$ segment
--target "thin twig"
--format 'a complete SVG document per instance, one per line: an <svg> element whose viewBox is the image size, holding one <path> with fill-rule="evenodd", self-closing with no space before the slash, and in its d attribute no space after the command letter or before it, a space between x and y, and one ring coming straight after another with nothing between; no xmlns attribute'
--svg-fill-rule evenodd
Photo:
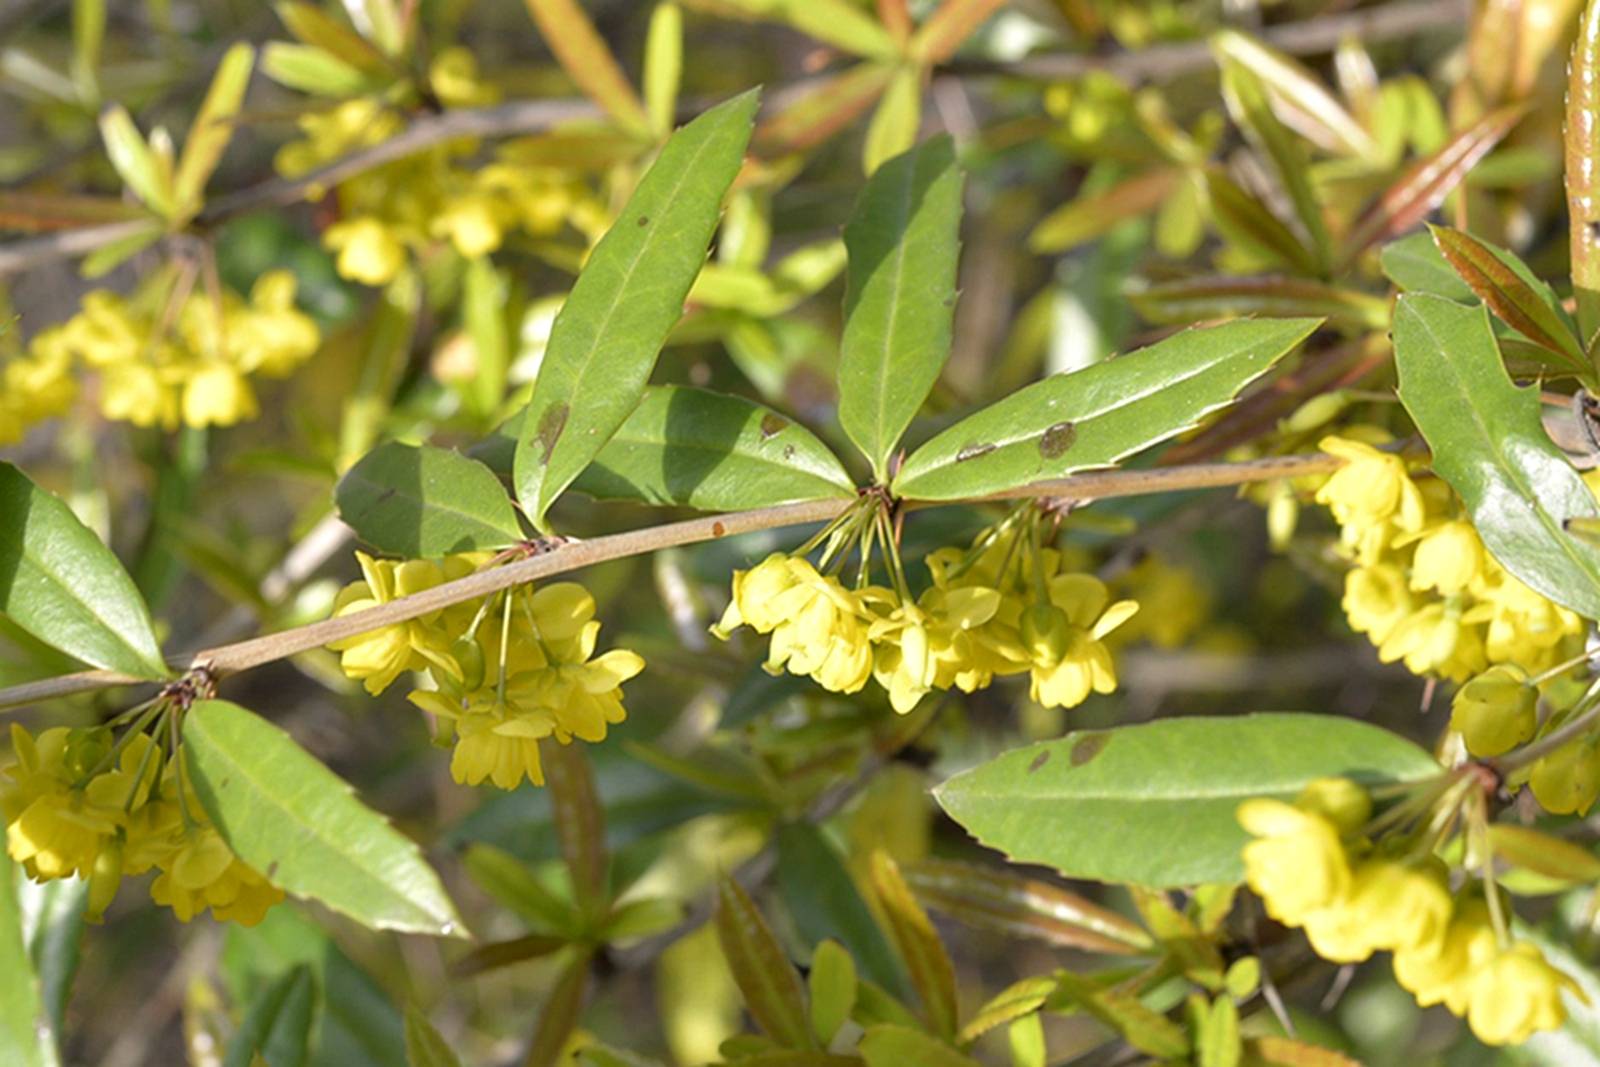
<svg viewBox="0 0 1600 1067"><path fill-rule="evenodd" d="M361 611L171 659L174 667L205 668L217 679L532 581L603 562L748 532L829 521L851 503L837 498L697 518L564 544L554 550L496 567ZM1150 470L1110 470L1045 481L985 499L998 500L1048 497L1080 501L1229 486L1330 472L1343 462L1324 453ZM91 671L0 689L0 709L112 686L138 684L145 680L105 671Z"/></svg>

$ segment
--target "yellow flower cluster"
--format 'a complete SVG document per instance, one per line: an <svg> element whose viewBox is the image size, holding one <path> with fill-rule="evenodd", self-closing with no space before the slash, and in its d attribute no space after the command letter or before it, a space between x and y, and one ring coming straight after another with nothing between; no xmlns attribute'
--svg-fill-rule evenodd
<svg viewBox="0 0 1600 1067"><path fill-rule="evenodd" d="M72 373L72 355L59 341L55 343L35 344L26 355L17 355L0 362L0 446L18 442L34 424L65 413L77 394L77 385Z"/></svg>
<svg viewBox="0 0 1600 1067"><path fill-rule="evenodd" d="M170 268L154 275L129 298L101 289L85 295L78 313L65 323L42 331L33 338L28 359L6 367L6 397L0 400L0 441L6 436L6 412L13 402L24 406L20 414L32 417L58 413L72 399L70 369L75 362L99 376L99 406L105 418L168 429L232 424L255 417L258 408L249 377L284 377L315 352L321 340L317 325L294 306L296 281L288 271L272 271L258 278L247 300L230 291L211 293L181 282L178 270ZM11 396L11 374L16 371L20 388L14 401Z"/></svg>
<svg viewBox="0 0 1600 1067"><path fill-rule="evenodd" d="M1403 661L1410 671L1464 681L1492 664L1514 664L1530 672L1539 672L1570 656L1581 643L1582 620L1574 613L1546 599L1511 575L1487 552L1448 486L1439 480L1413 481L1402 457L1379 450L1371 442L1330 435L1319 442L1322 449L1347 461L1316 490L1316 501L1327 506L1341 527L1341 549L1354 565L1346 577L1342 606L1353 629L1369 636L1384 662Z"/></svg>
<svg viewBox="0 0 1600 1067"><path fill-rule="evenodd" d="M594 656L600 628L593 597L577 583L558 583L536 588L529 584L498 594L479 604L463 604L335 642L328 647L341 653L341 668L376 696L404 673L426 672L432 686L409 693L410 701L439 720L442 736L455 739L450 771L457 782L475 785L487 780L504 789L514 788L525 777L538 786L544 783L538 745L543 738L598 742L625 716L620 685L639 674L645 663L636 653L618 649ZM382 561L357 552L364 579L348 586L336 598L335 616L354 614L466 575L492 561L488 553L457 554L441 560Z"/></svg>
<svg viewBox="0 0 1600 1067"><path fill-rule="evenodd" d="M514 141L497 147L494 161L484 166L469 160L479 150L475 139L465 138L433 147L368 171L337 185L340 220L325 231L324 239L342 276L368 285L383 285L395 278L406 264L408 251L420 255L445 240L463 257L474 258L498 250L508 233L518 229L536 238L556 234L567 221L595 240L610 222L603 204L572 171L529 160L526 146ZM399 111L378 99L359 97L306 113L297 120L304 138L283 145L274 163L284 177L301 177L334 160L386 141L404 126ZM428 83L433 96L446 107L474 107L493 102L498 95L481 81L471 51L457 47L444 50L430 65Z"/></svg>
<svg viewBox="0 0 1600 1067"><path fill-rule="evenodd" d="M284 895L260 873L237 858L208 819L186 775L179 772L182 748L170 753L143 731L126 735L119 751L108 747L106 731L56 727L34 736L15 724L10 731L15 762L5 769L0 794L9 855L37 882L78 876L89 880L89 918L98 921L112 900L123 877L159 870L150 890L154 902L169 907L185 923L209 907L216 918L254 926Z"/></svg>
<svg viewBox="0 0 1600 1067"><path fill-rule="evenodd" d="M1139 609L1133 600L1111 603L1107 587L1092 575L1062 572L1059 551L1029 545L1024 530L1015 527L981 537L970 552L946 547L927 556L933 583L918 598L873 584L852 590L802 557L775 553L749 571L735 571L730 605L713 632L724 639L741 624L770 637L766 670L808 676L828 690L853 694L875 678L897 712L909 712L929 691L956 688L966 693L988 686L996 675L1029 674L1031 699L1047 707L1073 707L1095 692L1110 693L1116 686L1114 663L1103 639Z"/></svg>
<svg viewBox="0 0 1600 1067"><path fill-rule="evenodd" d="M1372 809L1366 793L1348 779L1323 779L1310 783L1293 805L1264 797L1246 801L1238 810L1239 823L1255 838L1242 850L1247 882L1275 920L1304 930L1317 955L1340 964L1364 961L1376 951L1391 951L1396 980L1424 1006L1439 1004L1466 1020L1478 1039L1493 1045L1519 1044L1536 1032L1561 1026L1567 1016L1560 995L1577 987L1529 942L1501 943L1482 897L1450 895L1443 867L1434 860L1412 860L1375 851L1361 834Z"/></svg>

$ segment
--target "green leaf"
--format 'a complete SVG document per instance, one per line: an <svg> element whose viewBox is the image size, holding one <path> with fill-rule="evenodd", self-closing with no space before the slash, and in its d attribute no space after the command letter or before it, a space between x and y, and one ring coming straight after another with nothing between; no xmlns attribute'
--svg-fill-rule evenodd
<svg viewBox="0 0 1600 1067"><path fill-rule="evenodd" d="M46 1012L39 981L25 943L23 919L18 892L21 873L8 856L0 855L0 1062L17 1067L54 1067L60 1060L51 1035L54 1029Z"/></svg>
<svg viewBox="0 0 1600 1067"><path fill-rule="evenodd" d="M292 968L279 979L261 990L251 1005L224 1058L223 1067L250 1067L259 1060L269 1067L302 1067L307 1061L316 1006L314 977L310 966L302 964Z"/></svg>
<svg viewBox="0 0 1600 1067"><path fill-rule="evenodd" d="M59 879L40 884L19 875L17 890L23 921L24 939L39 983L42 1000L53 1032L60 1033L67 1003L80 961L89 883L84 879Z"/></svg>
<svg viewBox="0 0 1600 1067"><path fill-rule="evenodd" d="M1081 470L1110 466L1122 458L1194 426L1203 416L1228 404L1240 390L1308 336L1320 319L1240 320L1212 328L1187 330L1133 353L1029 385L940 433L909 456L892 485L897 495L914 499L945 500L987 495Z"/></svg>
<svg viewBox="0 0 1600 1067"><path fill-rule="evenodd" d="M347 958L319 925L291 906L283 905L273 908L257 927L229 926L223 957L224 972L236 1003L250 999L298 965L305 964L312 968L321 1004L312 1067L343 1067L356 1063L391 1064L404 1061L403 1029L399 1013L370 977Z"/></svg>
<svg viewBox="0 0 1600 1067"><path fill-rule="evenodd" d="M435 558L455 552L503 548L524 539L514 508L499 480L485 464L448 449L390 442L372 451L346 473L334 491L341 518L366 542L383 551L411 558Z"/></svg>
<svg viewBox="0 0 1600 1067"><path fill-rule="evenodd" d="M505 272L496 269L491 258L485 254L469 262L462 285L462 317L475 354L472 378L461 389L473 413L487 418L498 410L505 396L508 367L511 361L506 311L509 287Z"/></svg>
<svg viewBox="0 0 1600 1067"><path fill-rule="evenodd" d="M177 209L188 216L198 212L202 205L205 186L219 163L234 133L234 119L242 104L254 61L254 51L248 44L237 43L230 47L218 64L206 96L192 123L179 159L174 182L174 198Z"/></svg>
<svg viewBox="0 0 1600 1067"><path fill-rule="evenodd" d="M1132 1047L1164 1061L1183 1060L1190 1050L1188 1035L1176 1023L1146 1006L1134 994L1106 987L1092 978L1061 971L1056 974L1057 990L1046 1009L1058 1012L1069 1005L1077 1007L1111 1028Z"/></svg>
<svg viewBox="0 0 1600 1067"><path fill-rule="evenodd" d="M807 980L812 1028L819 1042L826 1047L849 1016L855 1004L857 993L857 975L854 963L849 954L838 942L829 939L819 943L814 953Z"/></svg>
<svg viewBox="0 0 1600 1067"><path fill-rule="evenodd" d="M1226 239L1251 256L1273 265L1287 267L1300 274L1317 275L1321 269L1313 252L1259 198L1236 183L1218 168L1205 173L1205 184L1210 210L1218 229Z"/></svg>
<svg viewBox="0 0 1600 1067"><path fill-rule="evenodd" d="M785 905L803 939L812 943L834 938L845 945L865 976L880 985L896 991L906 990L905 978L883 933L841 857L819 829L812 824L799 822L782 825L775 836L778 853L777 883Z"/></svg>
<svg viewBox="0 0 1600 1067"><path fill-rule="evenodd" d="M551 893L527 866L508 852L488 844L473 844L466 852L464 864L469 875L490 896L516 914L534 930L576 934L581 925L571 906Z"/></svg>
<svg viewBox="0 0 1600 1067"><path fill-rule="evenodd" d="M1473 292L1444 258L1430 233L1422 232L1408 235L1384 246L1379 255L1380 266L1384 274L1401 291L1431 293L1457 301L1469 302L1477 298Z"/></svg>
<svg viewBox="0 0 1600 1067"><path fill-rule="evenodd" d="M644 106L597 29L576 0L524 0L547 45L568 75L580 89L604 109L619 126L632 133L649 136L650 126Z"/></svg>
<svg viewBox="0 0 1600 1067"><path fill-rule="evenodd" d="M795 969L763 917L743 889L726 874L718 879L718 893L713 919L722 951L753 1019L766 1034L785 1047L800 1050L817 1048L811 1029L805 990Z"/></svg>
<svg viewBox="0 0 1600 1067"><path fill-rule="evenodd" d="M1184 180L1183 172L1175 168L1163 168L1140 173L1124 179L1102 193L1078 197L1054 209L1036 224L1028 239L1029 250L1039 253L1063 252L1102 235L1119 223L1154 211L1176 194L1180 182Z"/></svg>
<svg viewBox="0 0 1600 1067"><path fill-rule="evenodd" d="M1276 101L1290 108L1305 125L1318 129L1319 139L1352 156L1372 157L1377 147L1366 130L1315 77L1296 61L1242 33L1229 30L1216 34L1211 41L1213 50L1253 72L1266 86Z"/></svg>
<svg viewBox="0 0 1600 1067"><path fill-rule="evenodd" d="M845 231L848 260L844 326L839 363L839 417L845 431L873 465L874 475L884 481L890 454L938 378L949 353L953 320L963 183L950 138L941 135L885 163L870 177Z"/></svg>
<svg viewBox="0 0 1600 1067"><path fill-rule="evenodd" d="M164 217L170 217L174 207L174 192L171 177L138 129L126 109L116 104L101 115L100 128L107 154L119 177L146 206Z"/></svg>
<svg viewBox="0 0 1600 1067"><path fill-rule="evenodd" d="M610 856L606 846L604 812L583 747L547 741L540 745L558 843L580 907L594 914L604 914L610 905L609 882Z"/></svg>
<svg viewBox="0 0 1600 1067"><path fill-rule="evenodd" d="M1310 280L1270 276L1254 277L1208 276L1153 283L1128 292L1128 300L1147 319L1153 322L1183 325L1214 319L1259 315L1274 317L1309 316L1326 317L1332 324L1363 330L1384 330L1390 321L1390 301L1363 292Z"/></svg>
<svg viewBox="0 0 1600 1067"><path fill-rule="evenodd" d="M1551 289L1533 274L1520 259L1510 252L1490 246L1459 230L1429 226L1430 232L1442 255L1474 293L1504 322L1535 343L1549 349L1570 370L1583 375L1590 367Z"/></svg>
<svg viewBox="0 0 1600 1067"><path fill-rule="evenodd" d="M924 71L916 66L898 66L895 71L870 120L863 146L863 170L870 176L888 160L909 150L914 146L920 124Z"/></svg>
<svg viewBox="0 0 1600 1067"><path fill-rule="evenodd" d="M37 487L14 465L0 461L0 611L34 637L91 665L154 681L168 676L145 604L121 563L61 500Z"/></svg>
<svg viewBox="0 0 1600 1067"><path fill-rule="evenodd" d="M936 1038L920 1031L897 1025L880 1025L869 1028L859 1044L859 1052L870 1067L907 1067L914 1064L918 1067L977 1067L977 1062Z"/></svg>
<svg viewBox="0 0 1600 1067"><path fill-rule="evenodd" d="M649 387L641 403L572 487L597 498L691 507L701 510L736 510L818 499L853 497L854 488L848 474L827 446L801 425L765 407L742 398L680 386Z"/></svg>
<svg viewBox="0 0 1600 1067"><path fill-rule="evenodd" d="M921 999L924 1015L932 1029L942 1037L953 1038L960 1023L953 964L931 921L908 887L897 865L887 852L880 849L872 857L870 877L873 889L891 937Z"/></svg>
<svg viewBox="0 0 1600 1067"><path fill-rule="evenodd" d="M1487 548L1506 569L1536 591L1586 617L1600 619L1600 551L1572 535L1563 526L1569 520L1600 515L1593 493L1543 429L1537 387L1518 389L1507 377L1485 307L1466 307L1436 296L1406 293L1398 302L1393 329L1400 398L1433 451L1433 469L1461 495Z"/></svg>
<svg viewBox="0 0 1600 1067"><path fill-rule="evenodd" d="M355 798L350 787L294 742L284 731L240 706L221 700L197 701L184 716L183 737L196 789L206 810L233 852L287 892L317 901L369 927L444 936L467 936L460 918L416 844Z"/></svg>
<svg viewBox="0 0 1600 1067"><path fill-rule="evenodd" d="M405 1013L405 1034L406 1060L408 1067L461 1067L460 1061L452 1049L427 1018L415 1005L408 1004Z"/></svg>
<svg viewBox="0 0 1600 1067"><path fill-rule="evenodd" d="M318 47L274 41L264 47L260 65L263 73L285 87L325 97L341 97L358 95L371 88L371 78L361 70L335 55Z"/></svg>
<svg viewBox="0 0 1600 1067"><path fill-rule="evenodd" d="M579 953L571 958L563 969L556 985L541 1012L529 1050L522 1062L525 1067L556 1067L562 1058L562 1052L580 1021L589 974L590 959L587 953Z"/></svg>
<svg viewBox="0 0 1600 1067"><path fill-rule="evenodd" d="M664 0L657 4L652 12L646 39L643 78L644 102L651 126L658 137L666 138L673 128L681 79L683 55L683 21L682 10L677 3Z"/></svg>
<svg viewBox="0 0 1600 1067"><path fill-rule="evenodd" d="M553 500L580 474L637 406L663 342L682 314L684 300L705 259L724 196L740 166L759 96L752 90L709 110L679 131L667 143L610 230L595 247L556 318L532 395L514 466L518 497L535 524L548 533L545 515Z"/></svg>
<svg viewBox="0 0 1600 1067"><path fill-rule="evenodd" d="M1045 864L1070 877L1164 888L1241 879L1239 852L1248 837L1234 819L1238 804L1256 795L1292 799L1310 779L1346 775L1367 786L1420 781L1443 773L1433 757L1413 743L1370 724L1328 715L1268 713L1232 718L1178 718L1107 730L1075 731L1062 738L1013 750L945 782L935 793L942 808L981 843L1006 853L1013 861Z"/></svg>
<svg viewBox="0 0 1600 1067"><path fill-rule="evenodd" d="M986 1002L967 1020L958 1036L958 1043L967 1044L1001 1025L1035 1013L1056 990L1056 982L1051 975L1038 975L1021 979Z"/></svg>
<svg viewBox="0 0 1600 1067"><path fill-rule="evenodd" d="M378 49L363 37L313 3L296 0L274 4L274 10L291 34L302 43L322 50L358 69L374 75L393 74L393 68Z"/></svg>

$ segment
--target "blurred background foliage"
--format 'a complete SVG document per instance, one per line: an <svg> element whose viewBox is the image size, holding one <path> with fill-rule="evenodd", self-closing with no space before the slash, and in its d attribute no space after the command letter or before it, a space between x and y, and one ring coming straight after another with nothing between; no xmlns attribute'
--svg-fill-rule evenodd
<svg viewBox="0 0 1600 1067"><path fill-rule="evenodd" d="M291 376L249 384L259 416L130 426L100 377L74 363L75 394L21 422L9 450L121 553L179 649L322 618L353 566L330 492L337 477L379 441L428 439L510 467L498 424L526 401L556 306L674 120L752 85L765 85L764 113L713 251L655 377L748 395L793 414L845 453L834 396L843 224L868 169L937 129L952 133L969 176L955 348L914 438L1047 373L1077 369L1192 322L1249 313L1327 315L1330 326L1233 410L1165 452L1166 464L1305 450L1330 418L1395 424L1387 322L1393 286L1442 264L1429 245L1382 246L1433 214L1516 251L1544 277L1565 273L1560 98L1576 0L1274 0L685 0L680 5L601 0L356 0L268 5L229 0L13 0L0 8L0 222L15 238L0 250L9 317L0 359L22 361L41 333L76 316L91 287L129 294L155 284L246 295L264 271L287 270L321 341ZM976 1036L975 1009L1018 982L1063 970L1097 975L1014 992L1023 1026L999 1007L971 1055L990 1063L1116 1062L1145 1057L1220 1065L1189 1039L1241 1023L1259 1062L1334 1063L1270 1044L1279 1030L1245 959L1264 958L1301 1037L1370 1064L1591 1063L1600 1053L1559 1046L1485 1052L1446 1014L1419 1011L1381 967L1330 973L1290 946L1219 931L1226 903L1131 894L1007 867L937 812L929 787L997 752L1074 728L1270 708L1338 712L1431 740L1431 683L1379 662L1340 617L1331 524L1308 514L1296 539L1296 491L1281 486L1106 502L1066 520L1076 560L1145 607L1116 637L1122 688L1063 716L1008 685L894 715L879 697L844 699L759 671L753 646L708 641L731 571L795 540L780 531L606 564L582 576L618 641L650 660L616 736L592 750L592 788L500 792L455 787L420 718L397 695L370 701L319 651L251 673L229 695L270 714L431 850L479 944L373 934L316 909L282 906L259 927L185 926L130 894L80 942L69 890L25 886L23 902L72 1063L221 1063L237 1029L264 1018L314 1035L300 1063L397 1063L429 1042L424 1015L464 1063L551 1063L597 1041L588 1063L696 1063L757 1050L739 990L740 955L809 973L812 1024L851 970L880 1022L954 994ZM225 54L240 41L255 46L254 72L204 198L162 189L161 145L183 138ZM1551 929L1581 958L1593 948L1587 891L1529 877ZM907 559L968 539L999 512L949 507L907 524ZM6 626L0 685L71 670L64 658ZM638 509L564 497L561 529L579 534L638 525ZM52 706L48 721L92 722L116 707L103 695ZM63 257L72 233L112 232L83 264ZM934 928L956 963L949 977L926 971ZM718 893L724 918L757 906L767 926L706 921ZM782 990L757 1021L770 1035L793 1003ZM872 1062L918 1062L915 1043ZM562 836L575 821L605 835Z"/></svg>

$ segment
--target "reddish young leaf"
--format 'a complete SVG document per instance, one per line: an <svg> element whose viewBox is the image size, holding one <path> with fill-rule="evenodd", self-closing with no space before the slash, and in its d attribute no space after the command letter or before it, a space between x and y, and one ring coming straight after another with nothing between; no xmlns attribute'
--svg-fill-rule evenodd
<svg viewBox="0 0 1600 1067"><path fill-rule="evenodd" d="M1001 6L1004 0L945 0L912 39L910 46L911 54L924 65L938 64L949 58L971 34Z"/></svg>
<svg viewBox="0 0 1600 1067"><path fill-rule="evenodd" d="M650 124L642 102L591 21L575 0L526 0L528 9L553 53L572 81L623 127L643 137L650 137Z"/></svg>
<svg viewBox="0 0 1600 1067"><path fill-rule="evenodd" d="M1499 318L1531 340L1561 357L1563 362L1580 374L1587 369L1587 362L1577 341L1550 300L1541 294L1496 254L1493 249L1464 232L1444 227L1429 227L1441 253L1471 289Z"/></svg>

